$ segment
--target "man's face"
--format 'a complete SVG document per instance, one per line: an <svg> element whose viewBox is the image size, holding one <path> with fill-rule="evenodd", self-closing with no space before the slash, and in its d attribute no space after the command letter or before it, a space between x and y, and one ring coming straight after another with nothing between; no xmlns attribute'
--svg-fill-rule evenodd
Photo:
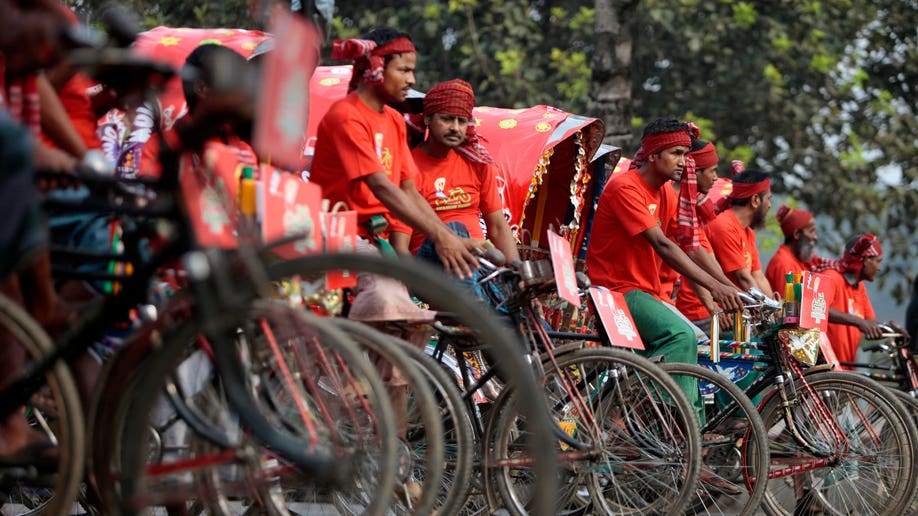
<svg viewBox="0 0 918 516"><path fill-rule="evenodd" d="M818 234L816 228L815 220L811 220L803 229L797 231L797 258L804 262L808 262L813 257L815 250L815 245L818 240Z"/></svg>
<svg viewBox="0 0 918 516"><path fill-rule="evenodd" d="M864 264L861 275L863 280L868 281L873 281L882 268L882 256L875 256L864 258L863 262Z"/></svg>
<svg viewBox="0 0 918 516"><path fill-rule="evenodd" d="M384 70L383 81L378 88L388 102L400 103L405 101L410 90L415 83L415 78L414 74L416 63L417 54L413 52L396 55L387 63Z"/></svg>
<svg viewBox="0 0 918 516"><path fill-rule="evenodd" d="M703 169L696 170L697 178L697 191L702 194L706 194L709 192L717 178L717 168L715 164L711 166Z"/></svg>
<svg viewBox="0 0 918 516"><path fill-rule="evenodd" d="M465 141L469 119L463 116L449 114L435 113L428 118L427 123L429 134L429 138L444 147L452 149L457 147Z"/></svg>
<svg viewBox="0 0 918 516"><path fill-rule="evenodd" d="M684 169L686 158L690 149L688 146L674 146L666 149L651 157L657 171L660 175L665 177L670 180L677 181L681 180Z"/></svg>
<svg viewBox="0 0 918 516"><path fill-rule="evenodd" d="M759 199L757 208L753 216L752 223L749 225L754 229L759 229L765 226L767 216L771 206L771 190L762 194L758 194L756 195Z"/></svg>

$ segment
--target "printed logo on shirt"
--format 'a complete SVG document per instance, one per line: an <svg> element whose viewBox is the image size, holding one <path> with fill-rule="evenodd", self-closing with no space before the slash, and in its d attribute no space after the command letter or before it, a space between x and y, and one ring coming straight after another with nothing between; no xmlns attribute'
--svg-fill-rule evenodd
<svg viewBox="0 0 918 516"><path fill-rule="evenodd" d="M383 156L383 133L375 133L375 147L378 158L381 160Z"/></svg>
<svg viewBox="0 0 918 516"><path fill-rule="evenodd" d="M460 187L450 189L446 194L444 198L438 198L435 202L434 211L443 211L467 208L471 206L471 194L466 192Z"/></svg>
<svg viewBox="0 0 918 516"><path fill-rule="evenodd" d="M393 157L388 147L382 149L380 161L383 167L386 175L392 175Z"/></svg>
<svg viewBox="0 0 918 516"><path fill-rule="evenodd" d="M448 199L448 196L444 193L446 182L446 177L438 177L434 182L435 192L435 196L439 199Z"/></svg>
<svg viewBox="0 0 918 516"><path fill-rule="evenodd" d="M651 215L654 215L656 211L657 207L657 204L653 203L655 204L652 204L648 205L648 208Z"/></svg>

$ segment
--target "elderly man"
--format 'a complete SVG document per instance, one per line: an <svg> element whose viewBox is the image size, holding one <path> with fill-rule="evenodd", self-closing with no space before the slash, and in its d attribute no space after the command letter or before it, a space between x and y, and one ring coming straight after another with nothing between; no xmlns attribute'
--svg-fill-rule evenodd
<svg viewBox="0 0 918 516"><path fill-rule="evenodd" d="M423 124L427 131L427 138L411 152L420 172L416 182L418 190L441 219L459 235L481 240L485 238L479 221L483 218L487 232L487 238L511 261L519 258L516 242L505 218L497 188L496 173L492 160L475 135L472 112L475 102L474 92L467 82L456 79L435 85L427 93L424 100ZM420 232L413 232L410 250L423 258L434 257L433 242Z"/></svg>
<svg viewBox="0 0 918 516"><path fill-rule="evenodd" d="M784 288L787 273L820 272L830 268L837 268L839 260L830 260L815 254L815 245L818 240L816 226L812 213L806 210L781 205L776 215L785 239L769 262L765 272L765 276L773 291L781 293Z"/></svg>
<svg viewBox="0 0 918 516"><path fill-rule="evenodd" d="M765 172L748 169L733 177L732 191L718 202L716 209L720 214L706 227L708 238L712 245L715 257L726 275L735 285L744 290L757 287L771 298L772 290L762 271L754 230L764 226L767 214L771 206L771 196L770 179Z"/></svg>

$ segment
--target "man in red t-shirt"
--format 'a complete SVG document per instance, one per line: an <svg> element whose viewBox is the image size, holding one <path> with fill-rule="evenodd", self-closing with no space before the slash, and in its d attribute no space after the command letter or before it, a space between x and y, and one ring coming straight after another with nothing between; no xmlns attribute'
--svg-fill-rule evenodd
<svg viewBox="0 0 918 516"><path fill-rule="evenodd" d="M776 215L785 239L783 243L770 260L765 272L766 278L774 291L783 294L786 281L786 273L819 272L838 267L838 260L830 260L815 254L815 243L819 240L813 215L809 211L782 205Z"/></svg>
<svg viewBox="0 0 918 516"><path fill-rule="evenodd" d="M426 94L424 100L423 124L427 131L427 138L411 152L420 173L416 180L418 191L427 201L441 219L461 235L480 240L485 238L479 221L483 218L487 232L487 237L504 255L508 261L519 260L517 245L503 213L503 206L498 192L493 159L480 144L474 132L473 110L475 103L474 91L467 82L456 79L433 86ZM419 232L414 232L411 239L411 252L417 254L427 237Z"/></svg>
<svg viewBox="0 0 918 516"><path fill-rule="evenodd" d="M771 204L771 189L768 174L757 170L748 169L733 177L731 193L719 200L716 210L720 213L706 228L708 239L711 243L717 260L726 275L735 285L744 290L748 290L754 287L759 288L768 296L772 297L772 290L762 271L760 260L753 229L763 227Z"/></svg>
<svg viewBox="0 0 918 516"><path fill-rule="evenodd" d="M683 277L681 283L676 292L675 305L680 312L706 333L709 333L711 315L719 311L709 292L703 287ZM717 164L719 160L714 143L695 139L689 156L694 159L697 178L697 201L704 198L709 192L717 178ZM701 221L697 221L698 248L686 251L690 258L712 276L726 284L730 283L713 254L713 249L705 233L700 227ZM721 327L729 328L732 318L723 317Z"/></svg>
<svg viewBox="0 0 918 516"><path fill-rule="evenodd" d="M839 362L853 362L863 335L869 340L882 338L882 331L876 318L863 281L872 281L881 268L882 256L882 249L876 237L869 233L854 236L847 242L844 254L838 265L838 269L825 272L833 281L833 293L828 296L829 306L829 320L827 335Z"/></svg>
<svg viewBox="0 0 918 516"><path fill-rule="evenodd" d="M390 227L375 236L381 246L393 228L406 235L409 229L419 231L432 239L444 267L462 277L470 277L478 264L471 250L478 245L473 241L460 239L439 219L423 197L419 195L414 185L417 169L408 147L405 121L400 113L386 104L403 102L414 82L416 51L408 35L391 29L377 29L365 36L363 40L335 41L333 59L354 59L354 70L348 95L332 105L319 124L314 158L310 170L310 180L320 185L324 195L333 205L341 201L357 212L360 237L369 238L374 237L367 225L377 216L384 217ZM393 243L397 250L408 253L408 239L397 238Z"/></svg>
<svg viewBox="0 0 918 516"><path fill-rule="evenodd" d="M741 309L742 305L735 288L717 280L696 265L663 231L677 211L673 203L664 201L660 191L669 180L680 178L691 146L691 137L687 125L674 120L658 119L645 126L641 147L630 170L613 176L606 185L597 206L586 257L587 271L592 283L623 294L648 356L664 355L668 361L697 363L696 333L684 319L666 307L662 299L659 275L660 264L664 262L681 274L706 287L727 310ZM698 402L697 387L685 381L682 386L692 402Z"/></svg>

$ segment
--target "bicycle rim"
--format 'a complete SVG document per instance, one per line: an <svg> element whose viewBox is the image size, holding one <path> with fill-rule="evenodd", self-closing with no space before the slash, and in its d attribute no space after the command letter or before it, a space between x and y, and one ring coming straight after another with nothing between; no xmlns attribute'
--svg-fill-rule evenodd
<svg viewBox="0 0 918 516"><path fill-rule="evenodd" d="M821 511L826 514L893 515L902 513L913 495L915 484L915 430L901 406L876 382L849 372L823 372L806 375L806 381L825 403L847 440L848 449L838 460L821 467L813 467L814 457L804 451L791 435L782 414L780 396L773 396L760 411L770 439L771 472L779 471L791 467L810 470L769 480L763 506L768 513L774 515L796 514L802 511ZM810 413L794 408L794 422L810 440L820 439L815 432L806 433L808 428L817 428ZM809 395L801 388L796 388L798 398Z"/></svg>

